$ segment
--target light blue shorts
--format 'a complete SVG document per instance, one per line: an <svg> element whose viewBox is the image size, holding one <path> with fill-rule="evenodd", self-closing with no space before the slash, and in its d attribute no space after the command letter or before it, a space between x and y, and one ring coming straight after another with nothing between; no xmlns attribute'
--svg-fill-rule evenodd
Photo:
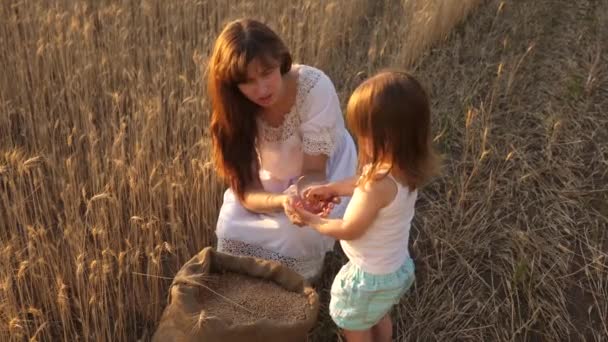
<svg viewBox="0 0 608 342"><path fill-rule="evenodd" d="M402 296L411 286L415 279L413 259L409 258L396 272L380 275L368 273L350 262L343 266L335 278L331 288L330 315L338 327L349 330L365 330L370 328L380 321L391 309L393 305L397 304Z"/></svg>

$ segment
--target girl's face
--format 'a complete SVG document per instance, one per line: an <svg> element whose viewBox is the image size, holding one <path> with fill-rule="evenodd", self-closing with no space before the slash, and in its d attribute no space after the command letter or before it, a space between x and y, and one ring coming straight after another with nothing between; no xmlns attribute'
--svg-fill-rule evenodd
<svg viewBox="0 0 608 342"><path fill-rule="evenodd" d="M264 108L268 108L275 104L281 96L283 84L283 80L280 71L279 62L275 63L270 67L262 63L259 58L256 58L251 61L247 67L247 79L244 83L239 83L238 87L242 94L251 101Z"/></svg>

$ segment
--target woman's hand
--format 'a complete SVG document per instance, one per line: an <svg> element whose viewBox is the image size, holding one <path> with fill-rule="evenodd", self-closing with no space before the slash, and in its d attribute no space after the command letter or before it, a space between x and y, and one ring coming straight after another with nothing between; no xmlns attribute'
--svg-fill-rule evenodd
<svg viewBox="0 0 608 342"><path fill-rule="evenodd" d="M296 195L285 195L283 203L284 210L286 215L293 224L300 226L308 225L313 222L316 222L316 219L327 217L333 208L335 203L319 201L315 203L312 203L306 200L303 200Z"/></svg>
<svg viewBox="0 0 608 342"><path fill-rule="evenodd" d="M286 211L290 213L288 216L293 223L299 225L297 226L302 226L306 225L311 226L319 222L323 218L321 217L326 217L331 209L326 207L322 209L321 213L314 213L308 210L305 206L304 201L299 200L295 202L288 202Z"/></svg>
<svg viewBox="0 0 608 342"><path fill-rule="evenodd" d="M285 213L287 217L292 223L296 225L301 226L305 225L301 218L297 213L295 209L298 204L302 200L296 195L285 195L285 196L282 202L283 208Z"/></svg>

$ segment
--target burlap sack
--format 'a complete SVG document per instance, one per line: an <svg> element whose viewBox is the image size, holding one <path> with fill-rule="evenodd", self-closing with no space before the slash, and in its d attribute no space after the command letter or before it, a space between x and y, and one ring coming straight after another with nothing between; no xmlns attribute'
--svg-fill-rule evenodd
<svg viewBox="0 0 608 342"><path fill-rule="evenodd" d="M307 332L313 327L317 319L319 304L319 298L313 288L308 285L300 275L277 262L248 257L239 257L218 252L209 247L204 249L185 264L175 277L170 288L168 304L162 315L159 325L153 337L153 342L171 342L202 341L239 342L306 341ZM274 281L278 285L289 291L302 293L307 296L309 304L306 309L306 319L294 322L283 322L266 319L259 320L253 323L241 324L234 322L230 325L220 318L206 316L204 298L200 298L199 294L200 284L205 284L206 275L220 271L228 271Z"/></svg>

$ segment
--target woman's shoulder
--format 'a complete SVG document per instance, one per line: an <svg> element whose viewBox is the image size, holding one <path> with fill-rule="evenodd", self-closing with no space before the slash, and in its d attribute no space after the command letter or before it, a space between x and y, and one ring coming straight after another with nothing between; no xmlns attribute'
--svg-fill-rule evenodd
<svg viewBox="0 0 608 342"><path fill-rule="evenodd" d="M328 76L321 70L315 67L301 64L297 65L298 79L299 89L304 96L308 95L312 93L321 93L319 94L327 93L328 90L332 90L335 91L334 86L332 82Z"/></svg>

